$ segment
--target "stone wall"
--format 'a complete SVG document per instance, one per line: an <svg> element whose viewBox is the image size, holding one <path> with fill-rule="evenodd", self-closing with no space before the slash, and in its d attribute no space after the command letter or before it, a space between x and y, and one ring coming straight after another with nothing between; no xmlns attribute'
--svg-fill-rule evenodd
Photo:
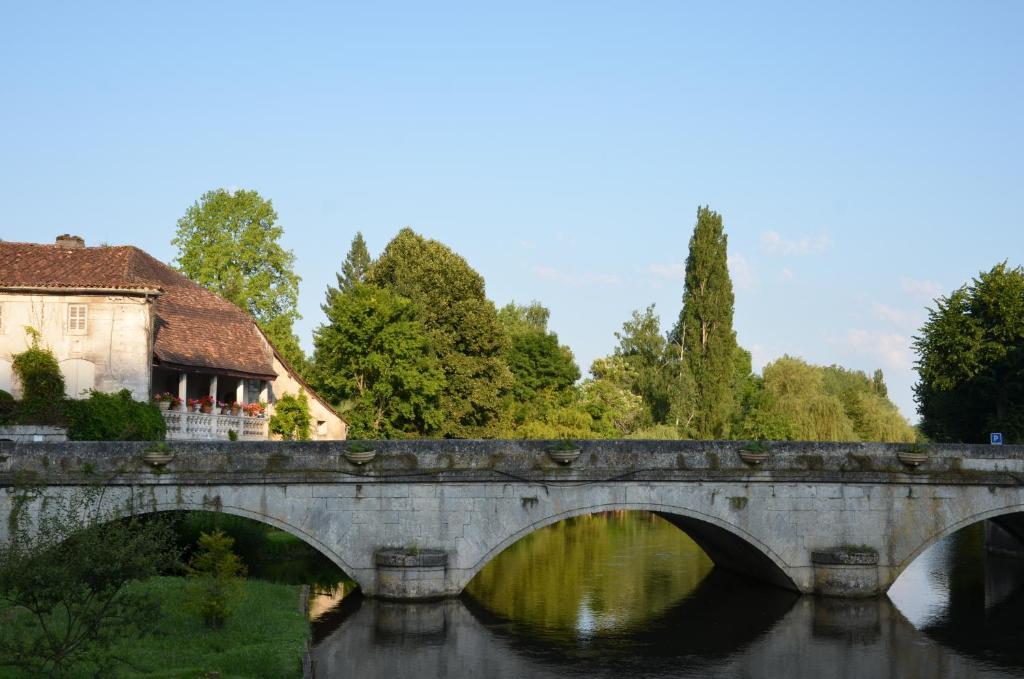
<svg viewBox="0 0 1024 679"><path fill-rule="evenodd" d="M18 388L11 373L12 355L23 351L30 345L24 329L27 325L41 332L43 343L53 351L64 374L69 397L80 398L87 388L111 393L127 387L138 400L148 400L151 380L152 346L151 338L152 306L149 299L137 296L96 294L92 295L33 294L2 292L0 302L3 306L0 330L0 388L18 397ZM78 333L68 330L68 304L83 304L87 306L86 331Z"/></svg>

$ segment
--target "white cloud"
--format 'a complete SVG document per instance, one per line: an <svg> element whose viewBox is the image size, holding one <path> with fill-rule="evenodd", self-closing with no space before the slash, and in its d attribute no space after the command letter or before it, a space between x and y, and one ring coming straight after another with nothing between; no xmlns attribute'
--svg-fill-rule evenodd
<svg viewBox="0 0 1024 679"><path fill-rule="evenodd" d="M591 273L576 274L563 272L552 267L539 265L533 267L534 273L541 279L575 287L592 285L615 286L622 284L622 279L618 276L613 274Z"/></svg>
<svg viewBox="0 0 1024 679"><path fill-rule="evenodd" d="M670 264L662 264L656 263L648 266L647 271L655 277L674 281L683 280L685 277L685 264L681 262Z"/></svg>
<svg viewBox="0 0 1024 679"><path fill-rule="evenodd" d="M845 337L831 340L834 343L840 344L856 354L871 357L881 362L882 367L892 370L903 371L909 371L912 367L911 340L903 334L862 329L850 329Z"/></svg>
<svg viewBox="0 0 1024 679"><path fill-rule="evenodd" d="M877 318L886 322L902 330L915 330L922 324L922 318L919 312L896 308L880 303L875 303L873 306L874 313Z"/></svg>
<svg viewBox="0 0 1024 679"><path fill-rule="evenodd" d="M769 230L762 233L761 240L762 245L767 252L774 254L793 256L802 256L823 253L829 248L830 242L826 234L822 233L814 237L805 236L797 239L786 239L778 232L774 230Z"/></svg>
<svg viewBox="0 0 1024 679"><path fill-rule="evenodd" d="M903 292L917 299L931 301L943 294L943 288L941 284L931 280L903 277L901 280L901 287Z"/></svg>
<svg viewBox="0 0 1024 679"><path fill-rule="evenodd" d="M520 240L518 243L520 247L524 249L531 250L536 247L536 243L534 241L526 240Z"/></svg>
<svg viewBox="0 0 1024 679"><path fill-rule="evenodd" d="M744 255L738 252L734 252L728 256L727 263L731 279L736 289L742 291L751 291L757 288L757 279L753 269Z"/></svg>
<svg viewBox="0 0 1024 679"><path fill-rule="evenodd" d="M792 280L795 275L793 271L788 267L783 267L781 270L781 275L784 280Z"/></svg>

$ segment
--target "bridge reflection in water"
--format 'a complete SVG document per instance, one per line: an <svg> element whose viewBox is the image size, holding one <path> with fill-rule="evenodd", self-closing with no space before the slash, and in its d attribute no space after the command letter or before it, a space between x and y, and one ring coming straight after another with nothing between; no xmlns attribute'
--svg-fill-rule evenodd
<svg viewBox="0 0 1024 679"><path fill-rule="evenodd" d="M890 599L840 600L803 596L750 582L716 568L682 532L655 516L640 511L579 517L539 531L507 550L475 579L462 599L404 605L352 596L315 626L314 665L318 676L413 677L641 677L718 676L781 677L1017 677L1024 668L1024 647L1019 620L1024 607L1023 561L983 554L980 525L956 534L923 555L898 581Z"/></svg>

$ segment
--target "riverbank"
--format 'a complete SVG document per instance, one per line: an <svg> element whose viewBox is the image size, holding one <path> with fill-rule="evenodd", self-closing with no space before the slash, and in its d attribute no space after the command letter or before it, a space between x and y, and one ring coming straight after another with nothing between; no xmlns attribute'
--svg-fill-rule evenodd
<svg viewBox="0 0 1024 679"><path fill-rule="evenodd" d="M113 653L126 661L117 667L117 677L151 677L198 678L217 676L221 679L302 677L301 662L310 632L309 624L300 606L300 586L276 584L252 579L245 581L246 598L221 630L209 630L202 625L196 614L186 608L184 592L186 579L182 577L157 577L129 586L132 592L153 594L161 604L161 616L154 628L144 636L120 639L112 646ZM94 675L83 667L68 674L73 677L88 677ZM27 674L7 674L0 670L2 677L23 677Z"/></svg>

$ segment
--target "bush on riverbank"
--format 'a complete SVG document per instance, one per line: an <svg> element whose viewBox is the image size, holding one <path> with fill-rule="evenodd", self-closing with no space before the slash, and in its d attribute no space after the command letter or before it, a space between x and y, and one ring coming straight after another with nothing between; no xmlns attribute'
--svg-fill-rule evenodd
<svg viewBox="0 0 1024 679"><path fill-rule="evenodd" d="M227 620L222 629L212 632L203 626L194 612L185 605L187 580L180 577L158 577L128 585L131 593L153 596L161 605L161 613L156 624L145 636L127 635L113 643L111 650L125 661L116 676L123 677L203 677L217 671L221 679L301 677L301 661L309 634L309 625L304 614L299 608L300 587L249 580L245 582L246 597L239 607L236 615ZM92 677L95 669L84 665L75 666L67 677ZM3 674L12 678L23 679L27 674Z"/></svg>

